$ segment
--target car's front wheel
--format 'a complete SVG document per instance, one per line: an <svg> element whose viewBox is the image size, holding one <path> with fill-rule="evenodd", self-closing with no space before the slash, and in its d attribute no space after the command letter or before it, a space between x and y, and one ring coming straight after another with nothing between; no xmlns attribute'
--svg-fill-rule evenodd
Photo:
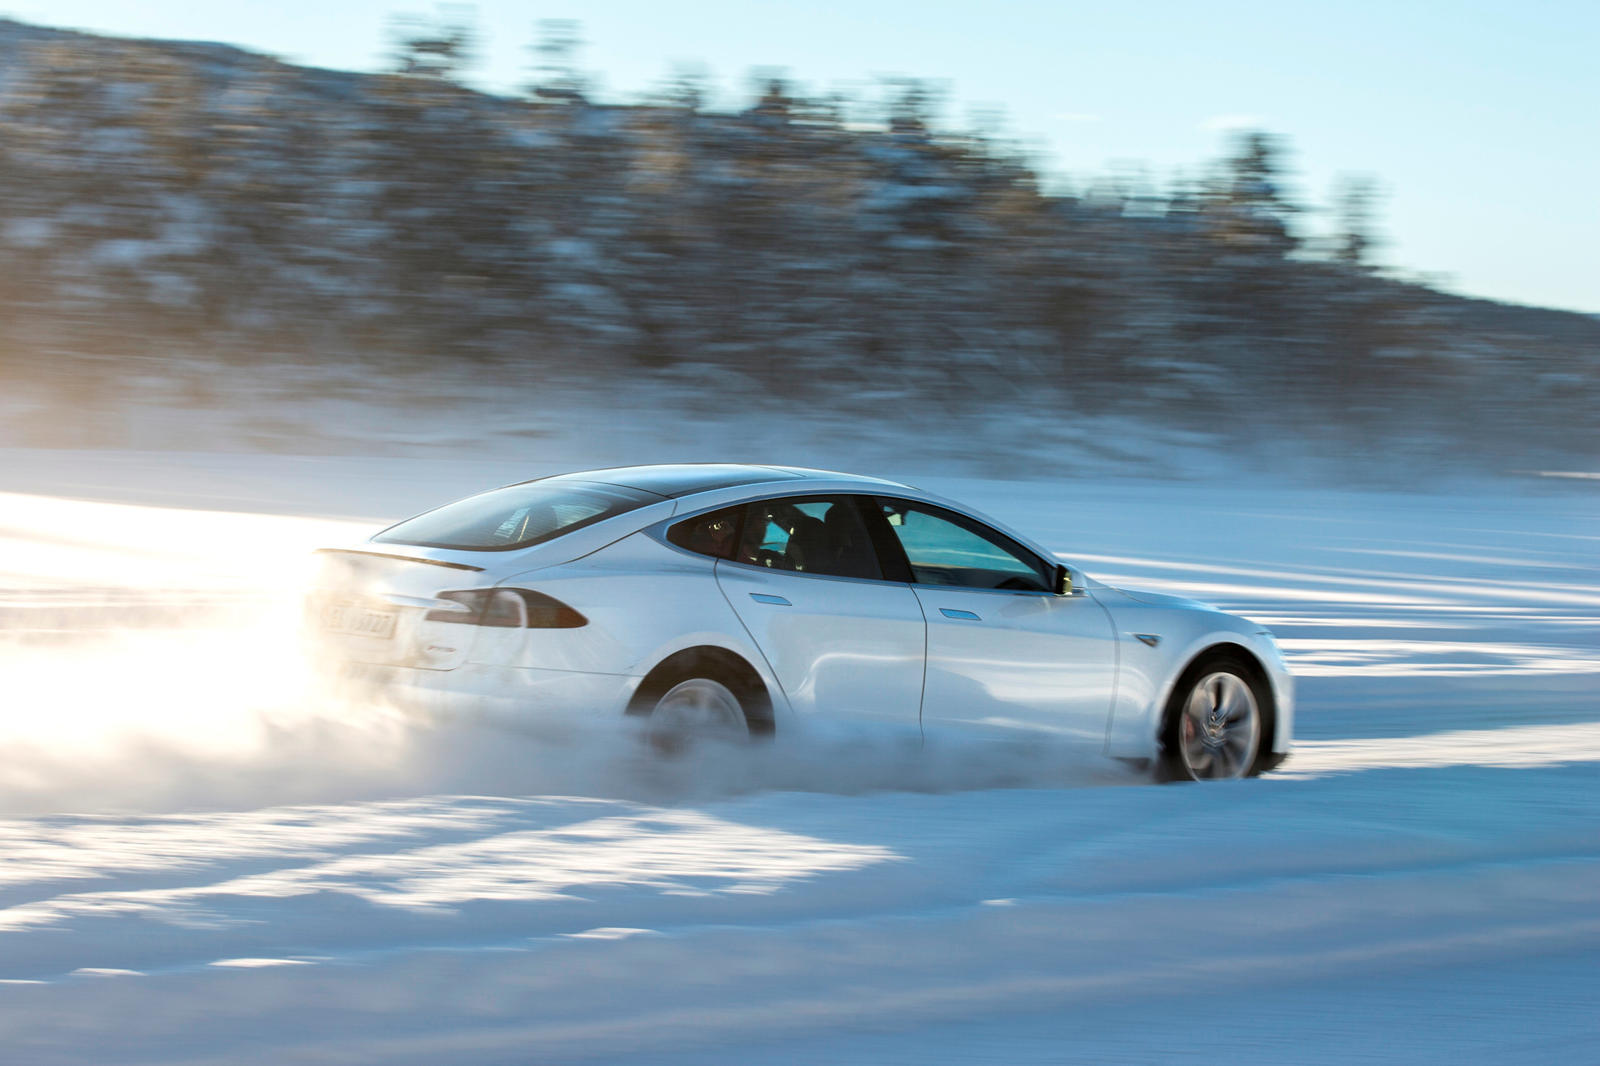
<svg viewBox="0 0 1600 1066"><path fill-rule="evenodd" d="M1254 672L1246 663L1230 657L1216 657L1191 667L1177 685L1169 705L1162 741L1162 776L1168 780L1207 780L1243 778L1261 772L1263 742L1269 726L1270 704Z"/></svg>

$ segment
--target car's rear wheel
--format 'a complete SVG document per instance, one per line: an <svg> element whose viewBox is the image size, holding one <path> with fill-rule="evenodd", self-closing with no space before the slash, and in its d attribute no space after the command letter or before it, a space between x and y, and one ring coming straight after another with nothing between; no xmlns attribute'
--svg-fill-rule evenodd
<svg viewBox="0 0 1600 1066"><path fill-rule="evenodd" d="M747 717L737 696L725 684L710 678L689 678L674 685L657 700L650 716L653 729L698 736L740 739L750 736Z"/></svg>
<svg viewBox="0 0 1600 1066"><path fill-rule="evenodd" d="M640 720L643 734L657 749L668 753L682 750L703 739L739 742L772 736L774 729L771 699L761 678L747 662L727 650L713 647L700 647L683 650L662 661L642 680L627 706L628 715Z"/></svg>
<svg viewBox="0 0 1600 1066"><path fill-rule="evenodd" d="M1230 657L1215 657L1190 668L1175 688L1167 713L1162 746L1162 777L1168 780L1206 780L1235 779L1256 775L1263 766L1262 753L1263 739L1269 735L1270 703L1255 672L1244 661Z"/></svg>
<svg viewBox="0 0 1600 1066"><path fill-rule="evenodd" d="M646 724L648 740L658 750L667 754L681 753L698 744L709 742L737 743L748 740L751 734L747 714L738 696L721 681L706 677L694 677L679 681L662 694L651 709Z"/></svg>

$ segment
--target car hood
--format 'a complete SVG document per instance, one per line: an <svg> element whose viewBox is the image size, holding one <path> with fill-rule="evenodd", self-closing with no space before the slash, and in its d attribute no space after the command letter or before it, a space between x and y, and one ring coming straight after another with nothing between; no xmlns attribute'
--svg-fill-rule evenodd
<svg viewBox="0 0 1600 1066"><path fill-rule="evenodd" d="M1220 613L1218 608L1206 603L1185 597L1136 589L1114 588L1115 591L1140 603L1151 606L1185 608Z"/></svg>

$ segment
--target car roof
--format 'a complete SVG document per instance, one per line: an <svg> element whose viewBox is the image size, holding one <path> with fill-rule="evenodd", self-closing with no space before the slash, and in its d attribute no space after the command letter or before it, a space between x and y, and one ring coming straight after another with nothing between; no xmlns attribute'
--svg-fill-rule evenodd
<svg viewBox="0 0 1600 1066"><path fill-rule="evenodd" d="M678 498L704 492L747 485L815 480L843 481L900 488L907 487L886 480L844 473L804 468L745 464L688 463L632 466L577 472L555 476L545 480L599 483L634 489L667 498Z"/></svg>

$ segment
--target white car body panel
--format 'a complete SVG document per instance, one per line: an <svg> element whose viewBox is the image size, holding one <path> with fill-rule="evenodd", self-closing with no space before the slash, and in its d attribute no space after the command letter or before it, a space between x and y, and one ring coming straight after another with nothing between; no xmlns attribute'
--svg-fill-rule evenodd
<svg viewBox="0 0 1600 1066"><path fill-rule="evenodd" d="M1293 736L1293 683L1273 641L1261 626L1187 600L1109 588L1067 563L1075 592L1069 596L815 575L715 559L666 542L667 531L683 519L749 501L795 496L875 494L945 507L990 526L1051 563L1059 559L1030 538L955 501L879 479L792 468L750 468L751 483L681 493L521 549L461 550L372 541L328 552L311 606L314 624L371 625L372 632L321 632L320 654L439 708L488 703L517 714L621 715L650 671L678 652L711 647L746 662L767 689L778 729L789 715L849 714L923 724L924 731L976 726L1039 729L1099 747L1110 756L1146 760L1158 755L1163 711L1182 672L1198 656L1222 645L1240 649L1258 664L1270 687L1275 721L1271 750L1287 753ZM588 621L577 628L499 628L442 621L440 592L497 588L532 590L569 605ZM978 619L946 617L941 609L978 614ZM595 481L627 471L579 475ZM752 595L788 600L759 603Z"/></svg>
<svg viewBox="0 0 1600 1066"><path fill-rule="evenodd" d="M922 712L925 733L953 725L1040 729L1097 749L1103 746L1116 675L1114 634L1105 610L1088 597L920 585L914 589L924 608L927 625L928 665Z"/></svg>
<svg viewBox="0 0 1600 1066"><path fill-rule="evenodd" d="M716 577L731 606L758 647L796 714L822 712L916 724L923 692L926 628L917 597L906 584L801 574L721 561L716 564Z"/></svg>
<svg viewBox="0 0 1600 1066"><path fill-rule="evenodd" d="M520 667L623 675L636 681L674 653L697 647L714 647L729 651L751 664L772 692L775 712L787 702L756 645L749 639L715 580L715 560L673 548L641 531L565 566L509 575L499 585L536 589L566 603L579 603L590 624L580 629L531 631L534 638ZM543 642L545 635L570 638Z"/></svg>
<svg viewBox="0 0 1600 1066"><path fill-rule="evenodd" d="M1289 750L1293 727L1293 684L1279 653L1260 625L1180 598L1099 586L1091 594L1108 609L1117 630L1120 662L1115 707L1107 730L1106 753L1125 758L1149 758L1153 736L1157 738L1161 715L1184 668L1207 650L1226 645L1242 647L1261 665L1272 690L1276 722L1272 750L1283 754ZM1147 646L1136 634L1157 637L1157 646Z"/></svg>
<svg viewBox="0 0 1600 1066"><path fill-rule="evenodd" d="M448 672L389 666L360 666L339 675L343 682L369 692L372 699L395 703L406 710L438 715L461 716L488 713L531 724L559 724L577 728L589 728L608 707L620 716L641 679L629 676L470 663Z"/></svg>

